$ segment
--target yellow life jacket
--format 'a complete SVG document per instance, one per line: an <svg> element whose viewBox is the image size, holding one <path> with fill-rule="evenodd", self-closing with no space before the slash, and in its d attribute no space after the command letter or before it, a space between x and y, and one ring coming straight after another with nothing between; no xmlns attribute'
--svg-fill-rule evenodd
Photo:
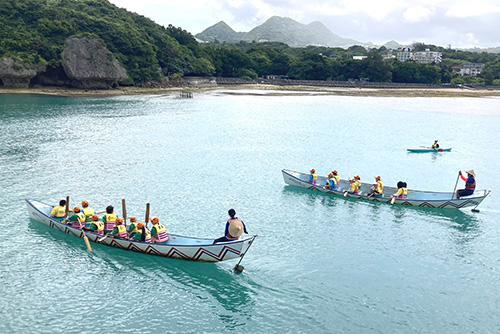
<svg viewBox="0 0 500 334"><path fill-rule="evenodd" d="M312 175L312 179L315 180L317 180L317 176L318 177L316 173L313 173Z"/></svg>
<svg viewBox="0 0 500 334"><path fill-rule="evenodd" d="M83 210L82 210L86 218L85 219L86 222L91 222L91 216L95 214L95 210L91 208L83 208Z"/></svg>
<svg viewBox="0 0 500 334"><path fill-rule="evenodd" d="M335 174L334 179L337 185L339 185L340 177L341 176L336 175Z"/></svg>
<svg viewBox="0 0 500 334"><path fill-rule="evenodd" d="M105 217L105 221L108 222L114 222L116 220L117 216L116 214L112 213L110 214L106 214Z"/></svg>
<svg viewBox="0 0 500 334"><path fill-rule="evenodd" d="M377 181L376 185L377 184L376 188L377 187L375 191L375 193L380 194L384 193L383 192L383 185L382 181Z"/></svg>
<svg viewBox="0 0 500 334"><path fill-rule="evenodd" d="M80 211L80 212L75 214L79 219L83 224L85 222L85 218L86 218L84 213Z"/></svg>
<svg viewBox="0 0 500 334"><path fill-rule="evenodd" d="M93 223L96 227L96 230L94 230L95 232L99 231L103 231L104 229L104 222L103 222L99 220L97 221L92 221L91 226Z"/></svg>
<svg viewBox="0 0 500 334"><path fill-rule="evenodd" d="M52 216L56 217L61 218L66 216L66 207L64 206L56 206L58 207L54 207L51 213Z"/></svg>
<svg viewBox="0 0 500 334"><path fill-rule="evenodd" d="M357 179L354 183L356 186L359 191L361 187L361 182L358 180Z"/></svg>
<svg viewBox="0 0 500 334"><path fill-rule="evenodd" d="M139 232L139 230L137 226L137 223L135 222L133 223L131 223L130 227L131 227L133 226L132 232L131 230L130 233L135 233Z"/></svg>

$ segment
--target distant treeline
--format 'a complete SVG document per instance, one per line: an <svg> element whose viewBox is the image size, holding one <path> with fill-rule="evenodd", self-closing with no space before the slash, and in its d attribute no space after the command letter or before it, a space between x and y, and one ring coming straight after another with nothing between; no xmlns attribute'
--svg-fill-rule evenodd
<svg viewBox="0 0 500 334"><path fill-rule="evenodd" d="M272 42L262 43L249 42L200 44L189 32L171 25L163 27L144 17L117 7L104 0L5 0L0 7L0 58L12 58L33 64L44 64L56 74L61 66L61 53L64 47L64 41L69 37L91 34L100 38L115 57L126 69L129 76L129 84L137 84L152 81L161 81L165 76L174 79L187 75L229 77L251 79L268 75L275 75L301 80L344 80L366 78L372 82L420 83L435 84L445 83L483 85L500 85L500 55L486 52L479 53L454 50L431 45L413 44L413 51L422 51L427 48L443 53L443 61L439 64L422 64L411 61L399 62L393 59L383 60L390 50L384 47L368 50L360 46L354 46L347 49L322 47L293 48L283 43ZM464 63L484 63L485 67L480 76L460 76L458 72ZM368 57L362 60L352 60L353 55Z"/></svg>

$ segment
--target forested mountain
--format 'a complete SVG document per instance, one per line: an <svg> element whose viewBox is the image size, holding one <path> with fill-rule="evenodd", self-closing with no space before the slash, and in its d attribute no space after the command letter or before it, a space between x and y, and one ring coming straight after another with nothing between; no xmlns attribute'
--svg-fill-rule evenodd
<svg viewBox="0 0 500 334"><path fill-rule="evenodd" d="M206 29L198 34L194 36L202 41L211 42L217 41L234 42L238 42L243 39L246 33L242 32L236 32L228 25L224 21L220 21L220 22Z"/></svg>
<svg viewBox="0 0 500 334"><path fill-rule="evenodd" d="M281 42L293 47L304 47L308 45L312 45L334 47L348 47L354 45L361 45L363 43L350 39L343 38L337 35L332 32L320 22L316 21L306 25L300 23L290 18L274 16L262 24L254 28L247 33L241 32L237 33L225 23L222 21L206 29L195 36L201 40L211 42L215 40L222 42L237 42L241 40L249 42L256 41L262 41Z"/></svg>
<svg viewBox="0 0 500 334"><path fill-rule="evenodd" d="M171 26L163 27L144 17L117 7L105 0L3 0L0 9L0 59L8 57L34 64L46 64L50 68L58 68L61 63L61 55L66 38L85 34L92 34L100 38L117 59L127 70L131 83L139 83L159 79L168 73L175 73L205 75L213 75L214 69L209 59L191 34L182 29Z"/></svg>

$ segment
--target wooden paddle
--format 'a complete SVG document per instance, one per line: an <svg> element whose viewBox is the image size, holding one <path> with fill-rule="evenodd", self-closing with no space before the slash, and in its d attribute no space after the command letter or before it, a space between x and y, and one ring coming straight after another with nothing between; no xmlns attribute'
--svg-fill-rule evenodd
<svg viewBox="0 0 500 334"><path fill-rule="evenodd" d="M244 267L240 265L241 262L244 256L248 251L250 247L255 239L255 237L254 240L251 241L247 248L245 252L240 258L239 262L237 263L233 269L234 269L234 271L241 273L244 269ZM256 235L253 236L256 237L258 236Z"/></svg>
<svg viewBox="0 0 500 334"><path fill-rule="evenodd" d="M101 242L108 237L111 233L106 234L105 236L98 239L97 238L97 242Z"/></svg>
<svg viewBox="0 0 500 334"><path fill-rule="evenodd" d="M391 200L391 205L394 204L394 203L396 199L396 197L393 197Z"/></svg>
<svg viewBox="0 0 500 334"><path fill-rule="evenodd" d="M122 199L122 210L124 222L125 228L126 226L127 214L126 210L126 206L125 199Z"/></svg>
<svg viewBox="0 0 500 334"><path fill-rule="evenodd" d="M88 250L91 252L92 252L92 249L88 238L85 233L84 228L82 224L82 221L77 217L81 229L83 234L83 238Z"/></svg>
<svg viewBox="0 0 500 334"><path fill-rule="evenodd" d="M150 204L151 203L147 203L146 206L145 222L147 228L147 226L149 220Z"/></svg>
<svg viewBox="0 0 500 334"><path fill-rule="evenodd" d="M69 196L67 196L66 199L66 206L65 211L66 209L66 215L68 214L69 210Z"/></svg>
<svg viewBox="0 0 500 334"><path fill-rule="evenodd" d="M455 195L457 186L460 176L460 172L459 170L457 177L454 189L452 195L451 199L453 200L453 199Z"/></svg>

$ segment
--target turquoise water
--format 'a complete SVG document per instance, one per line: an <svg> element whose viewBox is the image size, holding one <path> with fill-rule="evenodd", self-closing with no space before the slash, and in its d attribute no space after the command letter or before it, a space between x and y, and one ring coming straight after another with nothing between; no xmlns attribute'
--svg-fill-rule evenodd
<svg viewBox="0 0 500 334"><path fill-rule="evenodd" d="M498 207L500 148L500 115L498 98L409 98L318 96L306 95L272 96L261 94L230 95L221 90L195 95L193 99L178 99L173 95L94 98L79 98L0 94L0 267L0 333L218 333L222 332L277 333L492 333L500 332L500 259ZM260 234L241 263L246 268L240 275L231 271L237 261L208 264L154 257L92 244L93 252L88 252L83 241L29 220L24 199L29 197L53 204L68 195L72 207L85 199L99 211L111 204L121 213L121 200L126 198L128 216L144 217L146 203L151 203L151 215L157 215L171 233L203 237L221 237L228 209L232 207L245 222L250 234ZM412 208L340 198L284 185L281 173L282 168L304 171L314 168L322 175L337 168L342 178L359 173L362 182L371 182L379 174L388 186L404 180L411 189L453 191L458 170L475 169L479 189L490 188L493 194L480 205L480 212ZM453 152L420 154L406 152L406 148L430 145L436 138Z"/></svg>

